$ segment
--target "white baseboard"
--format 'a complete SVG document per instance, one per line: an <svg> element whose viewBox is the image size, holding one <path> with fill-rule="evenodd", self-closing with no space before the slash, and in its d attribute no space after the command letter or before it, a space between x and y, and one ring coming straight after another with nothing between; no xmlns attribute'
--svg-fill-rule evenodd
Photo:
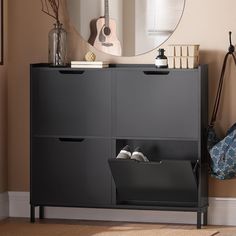
<svg viewBox="0 0 236 236"><path fill-rule="evenodd" d="M236 220L235 222L236 216L236 198L209 198L209 209L208 213L209 217L208 216L209 222L209 224L215 225L219 225L236 226Z"/></svg>
<svg viewBox="0 0 236 236"><path fill-rule="evenodd" d="M179 212L161 211L139 210L104 209L78 208L70 208L46 207L45 212L45 218L66 219L98 220L117 221L142 222L167 223L175 223L192 224L196 224L196 213L188 212ZM227 225L236 226L235 217L236 219L236 198L210 198L209 201L210 204L208 214L208 224L215 225ZM9 192L9 217L30 217L29 193L25 192ZM37 208L36 213L36 217L38 215Z"/></svg>
<svg viewBox="0 0 236 236"><path fill-rule="evenodd" d="M9 198L9 216L12 217L29 217L30 215L30 204L29 192L8 192Z"/></svg>
<svg viewBox="0 0 236 236"><path fill-rule="evenodd" d="M0 220L1 220L8 217L9 215L9 202L8 193L6 192L2 193L0 193Z"/></svg>

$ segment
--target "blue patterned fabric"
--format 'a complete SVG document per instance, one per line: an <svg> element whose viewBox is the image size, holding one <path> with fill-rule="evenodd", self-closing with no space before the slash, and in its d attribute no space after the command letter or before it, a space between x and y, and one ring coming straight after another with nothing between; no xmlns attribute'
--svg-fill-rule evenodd
<svg viewBox="0 0 236 236"><path fill-rule="evenodd" d="M229 179L235 176L236 176L236 123L228 130L225 138L221 140L217 137L213 128L210 128L208 134L208 148L211 158L211 173L215 178L223 180L224 179Z"/></svg>

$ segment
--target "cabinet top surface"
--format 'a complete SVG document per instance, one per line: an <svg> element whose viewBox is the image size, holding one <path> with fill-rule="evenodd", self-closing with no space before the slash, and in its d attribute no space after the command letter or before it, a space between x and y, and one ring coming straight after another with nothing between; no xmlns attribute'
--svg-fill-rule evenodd
<svg viewBox="0 0 236 236"><path fill-rule="evenodd" d="M156 68L154 64L109 64L109 67L107 68L71 68L70 65L62 67L52 66L46 63L38 63L36 64L31 64L31 67L34 68L41 68L53 70L117 70L122 69L129 70L142 69L164 71L171 71L169 70L176 71L195 71L203 68L207 68L207 66L206 64L202 65L199 65L199 67L192 69L180 69L162 68Z"/></svg>

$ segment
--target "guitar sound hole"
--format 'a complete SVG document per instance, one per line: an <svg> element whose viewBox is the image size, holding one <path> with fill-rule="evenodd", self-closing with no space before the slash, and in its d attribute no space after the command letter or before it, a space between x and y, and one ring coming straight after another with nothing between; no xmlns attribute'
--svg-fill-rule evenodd
<svg viewBox="0 0 236 236"><path fill-rule="evenodd" d="M111 31L109 27L105 27L104 29L104 33L106 36L110 35Z"/></svg>

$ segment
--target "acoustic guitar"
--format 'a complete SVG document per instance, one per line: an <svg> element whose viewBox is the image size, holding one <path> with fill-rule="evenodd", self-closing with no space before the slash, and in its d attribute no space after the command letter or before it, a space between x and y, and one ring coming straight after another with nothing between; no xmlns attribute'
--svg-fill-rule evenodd
<svg viewBox="0 0 236 236"><path fill-rule="evenodd" d="M118 39L116 33L116 24L115 20L109 18L109 4L108 0L104 0L105 8L105 16L95 19L90 22L90 29L91 33L88 42L96 48L106 53L113 54L111 55L121 56L122 53L120 41Z"/></svg>

